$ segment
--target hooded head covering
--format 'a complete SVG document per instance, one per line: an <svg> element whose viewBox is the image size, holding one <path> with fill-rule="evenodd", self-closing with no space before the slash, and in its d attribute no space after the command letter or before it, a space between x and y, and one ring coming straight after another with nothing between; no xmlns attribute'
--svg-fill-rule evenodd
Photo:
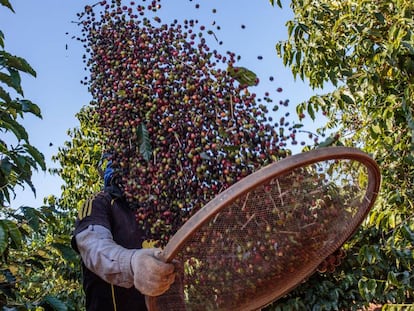
<svg viewBox="0 0 414 311"><path fill-rule="evenodd" d="M112 160L109 160L106 165L106 166L105 170L103 174L104 184L104 191L108 192L109 193L114 197L119 197L117 198L123 197L123 194L121 189L119 185L116 180L118 179L115 177L114 170L112 166Z"/></svg>
<svg viewBox="0 0 414 311"><path fill-rule="evenodd" d="M110 159L107 163L106 168L104 172L104 187L109 187L111 184L112 179L114 171L111 165L112 165L112 161Z"/></svg>

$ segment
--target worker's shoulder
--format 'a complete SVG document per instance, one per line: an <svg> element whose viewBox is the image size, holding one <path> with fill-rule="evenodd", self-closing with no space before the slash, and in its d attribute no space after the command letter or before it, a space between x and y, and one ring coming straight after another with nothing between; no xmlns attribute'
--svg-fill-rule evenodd
<svg viewBox="0 0 414 311"><path fill-rule="evenodd" d="M111 203L111 196L107 193L103 191L99 191L91 195L82 201L83 208L85 208L85 206L99 205L103 206L108 205L108 207Z"/></svg>
<svg viewBox="0 0 414 311"><path fill-rule="evenodd" d="M102 190L102 191L97 192L90 196L87 200L88 201L98 203L108 204L112 202L111 201L112 199L110 194Z"/></svg>
<svg viewBox="0 0 414 311"><path fill-rule="evenodd" d="M99 205L104 206L110 208L117 208L121 206L124 206L126 201L121 197L113 195L110 191L103 190L96 193L88 199L93 205Z"/></svg>
<svg viewBox="0 0 414 311"><path fill-rule="evenodd" d="M110 194L103 191L98 192L91 195L87 198L79 202L78 213L78 218L81 220L88 216L90 216L93 214L97 215L103 211L107 210L107 208L111 208L112 204L112 200Z"/></svg>

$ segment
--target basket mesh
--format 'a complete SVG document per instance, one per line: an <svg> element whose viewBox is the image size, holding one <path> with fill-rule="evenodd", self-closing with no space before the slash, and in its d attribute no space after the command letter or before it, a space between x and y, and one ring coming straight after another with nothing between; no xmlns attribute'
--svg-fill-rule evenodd
<svg viewBox="0 0 414 311"><path fill-rule="evenodd" d="M336 250L349 238L366 215L369 199L366 194L368 179L367 169L357 161L345 160L330 160L296 169L284 175L274 178L245 194L213 216L194 234L187 240L175 259L182 264L182 278L164 295L156 299L159 310L177 311L182 310L194 311L207 310L255 310L284 295L309 276L324 259Z"/></svg>

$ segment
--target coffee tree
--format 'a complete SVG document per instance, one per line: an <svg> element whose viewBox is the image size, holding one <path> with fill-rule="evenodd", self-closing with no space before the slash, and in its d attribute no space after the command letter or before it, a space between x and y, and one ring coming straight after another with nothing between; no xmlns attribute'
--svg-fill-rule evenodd
<svg viewBox="0 0 414 311"><path fill-rule="evenodd" d="M339 143L359 147L373 155L382 169L382 186L379 200L360 231L347 245L351 251L340 271L331 277L318 275L280 302L280 306L289 305L312 306L313 310L355 309L370 302L383 304L385 309L396 309L413 308L414 280L412 276L414 237L413 209L414 203L413 183L414 177L414 128L413 113L414 89L413 85L414 63L414 3L407 0L379 1L324 1L292 0L290 4L295 16L287 25L289 38L285 41L279 42L276 47L286 66L290 67L294 75L306 81L315 89L329 85L335 87L331 93L311 98L297 107L298 113L315 118L321 112L329 118L328 123L320 128L319 132L336 132L326 143Z"/></svg>
<svg viewBox="0 0 414 311"><path fill-rule="evenodd" d="M12 99L13 95L24 96L21 84L21 73L26 73L36 77L36 73L30 65L22 58L13 55L4 50L4 34L0 31L0 45L1 49L0 54L0 101L2 112L0 116L1 124L1 132L10 134L8 140L17 142L14 146L2 139L0 146L1 155L0 178L0 204L3 206L10 203L14 196L16 186L29 186L35 193L35 189L31 181L32 171L40 168L45 171L45 164L43 155L33 146L29 143L29 136L25 129L21 124L19 118L23 118L26 113L30 113L41 119L41 112L38 106L29 100L20 98ZM10 4L6 1L3 5L13 10Z"/></svg>
<svg viewBox="0 0 414 311"><path fill-rule="evenodd" d="M32 182L32 173L39 169L45 171L46 167L43 154L29 142L29 134L20 122L28 113L42 119L41 111L37 105L25 98L21 82L21 74L27 74L36 78L36 72L25 59L14 55L5 50L5 36L0 30L0 130L2 134L0 141L0 305L3 310L30 310L36 308L53 308L57 310L67 310L66 306L57 297L58 290L65 282L60 275L62 263L70 259L71 251L67 245L67 241L56 233L60 225L61 215L52 202L47 205L36 208L28 206L14 207L13 203L17 187L23 188L27 186L35 193L35 187ZM0 2L3 8L15 12L9 1L4 0Z"/></svg>
<svg viewBox="0 0 414 311"><path fill-rule="evenodd" d="M27 113L31 113L38 117L41 117L40 109L37 105L26 99L12 99L12 93L20 96L24 96L21 84L21 73L26 73L36 77L36 73L30 65L22 58L12 55L5 50L5 35L0 30L0 105L1 109L0 120L0 130L3 134L0 144L0 229L1 283L0 301L7 304L8 298L13 298L13 288L16 282L16 277L11 268L14 262L10 255L14 251L22 248L25 236L22 225L18 220L19 214L9 205L15 195L15 187L27 185L35 192L35 189L31 181L32 171L39 167L45 171L45 163L42 155L35 147L30 144L28 134L18 118L22 118ZM6 8L13 11L11 4L7 1L0 3ZM24 210L30 213L31 209Z"/></svg>
<svg viewBox="0 0 414 311"><path fill-rule="evenodd" d="M81 208L85 200L100 190L103 186L103 182L98 167L100 161L103 153L103 138L97 123L97 115L92 107L85 106L75 115L79 122L79 126L68 130L67 133L71 140L64 142L63 146L59 148L57 155L53 156L53 161L59 164L59 168L53 169L53 173L59 176L63 180L62 191L60 197L56 199L57 204L64 210L68 212L68 215L72 222L77 214L77 210ZM69 222L67 230L69 233L73 228L73 223Z"/></svg>
<svg viewBox="0 0 414 311"><path fill-rule="evenodd" d="M65 142L63 146L59 147L58 153L53 157L53 161L59 164L58 168L52 169L53 173L60 177L63 182L60 196L52 198L61 211L60 224L56 231L65 243L66 246L69 247L77 212L87 199L102 189L103 183L98 167L103 151L101 134L97 124L97 116L91 107L85 106L76 115L80 125L67 131L70 140ZM81 264L80 257L66 249L66 260L60 263L58 271L59 271L61 280L58 282L51 281L50 284L53 288L67 287L61 290L62 295L57 295L65 304L68 310L81 310L85 304L81 281Z"/></svg>

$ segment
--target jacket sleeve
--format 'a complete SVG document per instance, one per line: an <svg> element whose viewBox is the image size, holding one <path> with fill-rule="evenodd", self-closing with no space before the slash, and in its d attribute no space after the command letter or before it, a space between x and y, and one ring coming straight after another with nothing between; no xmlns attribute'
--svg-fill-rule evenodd
<svg viewBox="0 0 414 311"><path fill-rule="evenodd" d="M134 279L131 267L131 259L136 250L132 249L127 249L119 245L114 241L111 233L106 227L99 225L89 225L87 228L75 235L77 247L84 263L86 267L107 282L122 287L129 288L134 285Z"/></svg>

